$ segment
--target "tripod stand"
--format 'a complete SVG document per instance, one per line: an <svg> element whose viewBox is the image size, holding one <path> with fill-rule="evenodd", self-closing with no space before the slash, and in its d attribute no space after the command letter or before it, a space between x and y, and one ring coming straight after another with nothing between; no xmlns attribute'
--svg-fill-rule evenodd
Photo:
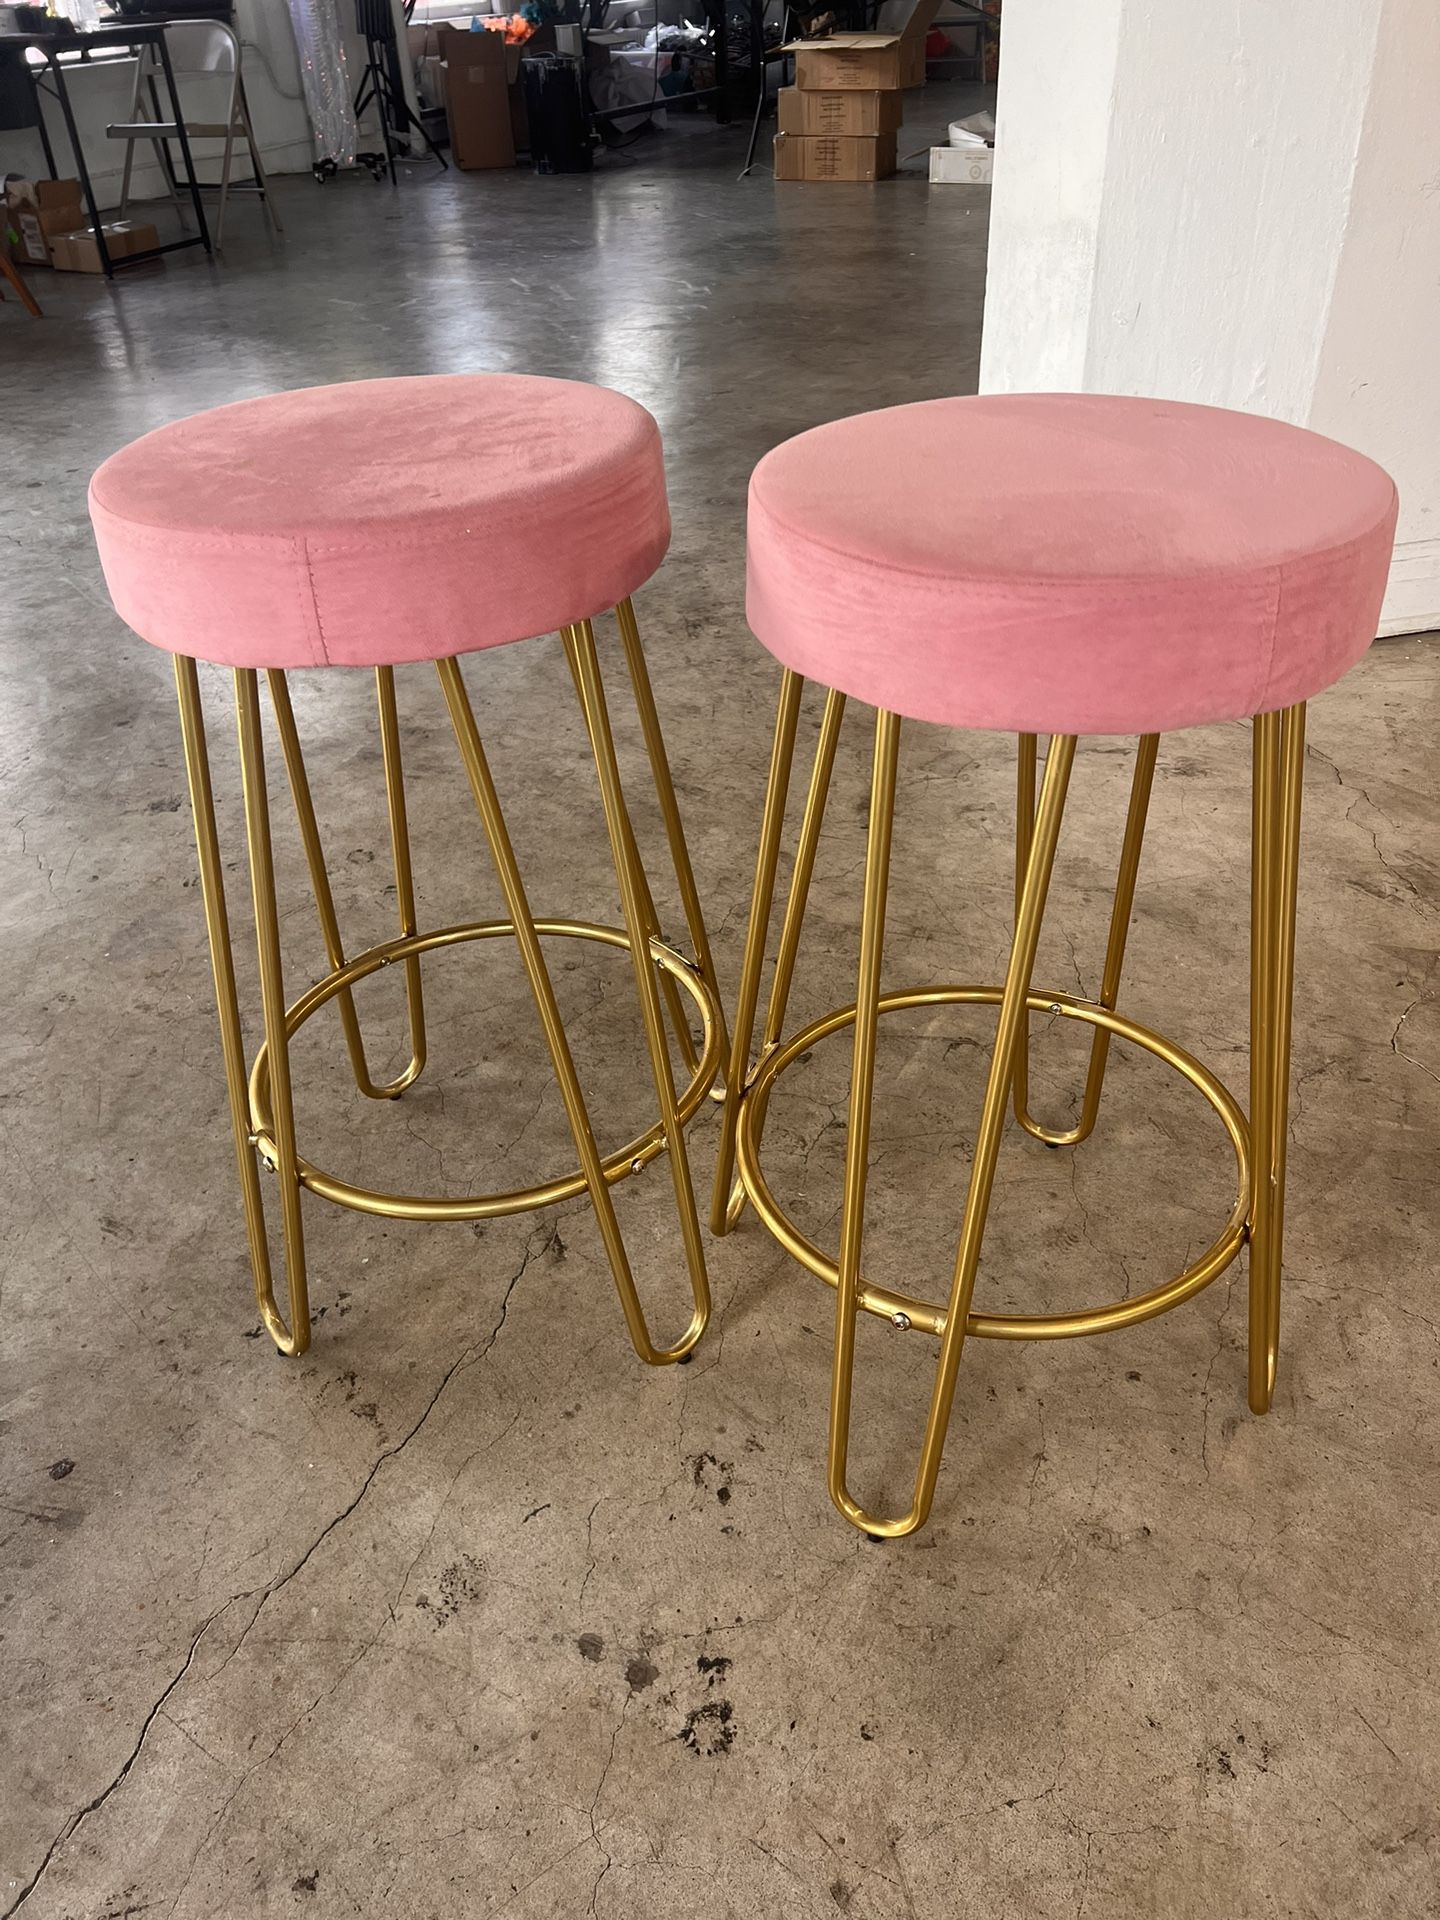
<svg viewBox="0 0 1440 1920"><path fill-rule="evenodd" d="M409 151L412 133L418 135L425 149L447 170L448 163L407 103L389 0L356 0L357 28L366 40L367 59L353 105L357 123L372 104L379 120L383 152L357 153L356 159L368 165L377 181L387 170L392 186L396 181L395 163L397 151L404 157Z"/></svg>
<svg viewBox="0 0 1440 1920"><path fill-rule="evenodd" d="M763 30L759 36L756 58L758 66L758 85L745 163L739 178L745 179L753 169L762 120L769 104L768 70L771 60L781 61L783 82L785 65L791 57L782 50L790 38L794 23L793 9L787 0L781 11L780 45L768 49L763 42Z"/></svg>

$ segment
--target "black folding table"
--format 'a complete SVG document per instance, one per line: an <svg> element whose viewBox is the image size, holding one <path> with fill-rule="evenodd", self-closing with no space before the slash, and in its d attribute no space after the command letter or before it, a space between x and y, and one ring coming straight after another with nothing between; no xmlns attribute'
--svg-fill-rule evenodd
<svg viewBox="0 0 1440 1920"><path fill-rule="evenodd" d="M29 80L41 144L51 180L60 177L43 110L42 95L56 100L65 124L82 193L96 239L99 256L106 275L180 249L200 245L209 256L212 248L179 95L161 20L132 20L120 25L66 33L0 33L0 56L12 48ZM188 192L196 223L196 233L114 259L107 248L100 211L67 87L66 68L141 56L144 47L154 47L158 53L184 169L183 178L170 167L173 185ZM25 56L32 49L43 56L44 67L38 67ZM168 139L164 144L168 162Z"/></svg>

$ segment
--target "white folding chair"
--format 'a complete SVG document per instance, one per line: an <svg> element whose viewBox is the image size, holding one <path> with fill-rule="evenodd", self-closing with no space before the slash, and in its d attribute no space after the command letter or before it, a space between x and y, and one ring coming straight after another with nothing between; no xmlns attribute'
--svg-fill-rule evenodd
<svg viewBox="0 0 1440 1920"><path fill-rule="evenodd" d="M239 38L229 26L213 19L167 22L165 38L185 117L184 130L189 140L210 139L224 141L219 183L219 197L214 229L214 247L221 247L235 142L242 139L249 151L253 179L236 183L236 190L257 192L274 230L281 231L282 223L270 197L245 98ZM124 219L129 199L135 144L139 140L149 141L183 222L184 208L176 188L165 142L179 137L176 122L160 118L158 83L164 74L157 47L142 47L137 63L129 119L106 127L108 136L126 141L119 214ZM188 94L202 113L203 117L192 118ZM154 117L145 113L148 102Z"/></svg>

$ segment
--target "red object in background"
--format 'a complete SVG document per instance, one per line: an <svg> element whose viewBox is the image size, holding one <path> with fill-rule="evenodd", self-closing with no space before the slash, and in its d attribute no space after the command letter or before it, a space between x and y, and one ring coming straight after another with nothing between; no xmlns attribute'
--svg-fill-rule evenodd
<svg viewBox="0 0 1440 1920"><path fill-rule="evenodd" d="M534 35L536 28L518 13L505 16L486 17L482 23L486 30L503 33L506 43L510 45L524 44Z"/></svg>
<svg viewBox="0 0 1440 1920"><path fill-rule="evenodd" d="M925 57L927 61L942 59L952 50L948 35L941 29L933 27L927 32L925 44Z"/></svg>

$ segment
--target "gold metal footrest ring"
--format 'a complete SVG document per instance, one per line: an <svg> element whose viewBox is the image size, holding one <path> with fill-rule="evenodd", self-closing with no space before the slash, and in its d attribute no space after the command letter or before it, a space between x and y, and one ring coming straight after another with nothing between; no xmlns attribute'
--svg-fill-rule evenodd
<svg viewBox="0 0 1440 1920"><path fill-rule="evenodd" d="M363 1188L326 1172L296 1154L296 1170L302 1187L348 1208L383 1217L429 1221L482 1219L533 1210L586 1192L585 1176L578 1172L536 1186L490 1195L457 1198L390 1194ZM348 986L409 956L473 941L515 935L511 921L457 925L376 945L314 985L287 1009L285 1023L287 1041L321 1007ZM648 942L652 959L691 996L702 1024L703 1041L694 1074L677 1100L677 1116L683 1127L702 1106L720 1070L722 1022L711 988L689 961L655 937ZM249 1077L249 1104L257 1151L272 1166L277 1158L267 1048L260 1046ZM658 1123L602 1160L607 1186L639 1171L666 1149L663 1127ZM624 930L577 920L535 920L539 935L584 939L628 952L630 943Z"/></svg>
<svg viewBox="0 0 1440 1920"><path fill-rule="evenodd" d="M1096 1004L1066 994L1031 991L1026 1002L1032 1011L1056 1013L1106 1030L1165 1061L1195 1087L1218 1113L1235 1152L1238 1193L1225 1227L1208 1249L1179 1275L1145 1294L1092 1309L1051 1315L969 1313L966 1335L1015 1340L1055 1339L1115 1330L1155 1317L1197 1294L1233 1261L1246 1240L1252 1185L1249 1124L1233 1096L1203 1064L1167 1038ZM779 1074L816 1043L854 1024L854 1004L812 1023L783 1046L763 1057L741 1102L737 1131L737 1161L743 1187L769 1231L797 1260L832 1287L838 1284L837 1264L795 1226L776 1201L760 1164L758 1147L770 1095ZM940 1335L945 1327L945 1309L898 1291L863 1282L859 1292L860 1307L897 1325ZM999 1005L1004 990L998 986L944 985L882 994L878 1013L941 1005Z"/></svg>

